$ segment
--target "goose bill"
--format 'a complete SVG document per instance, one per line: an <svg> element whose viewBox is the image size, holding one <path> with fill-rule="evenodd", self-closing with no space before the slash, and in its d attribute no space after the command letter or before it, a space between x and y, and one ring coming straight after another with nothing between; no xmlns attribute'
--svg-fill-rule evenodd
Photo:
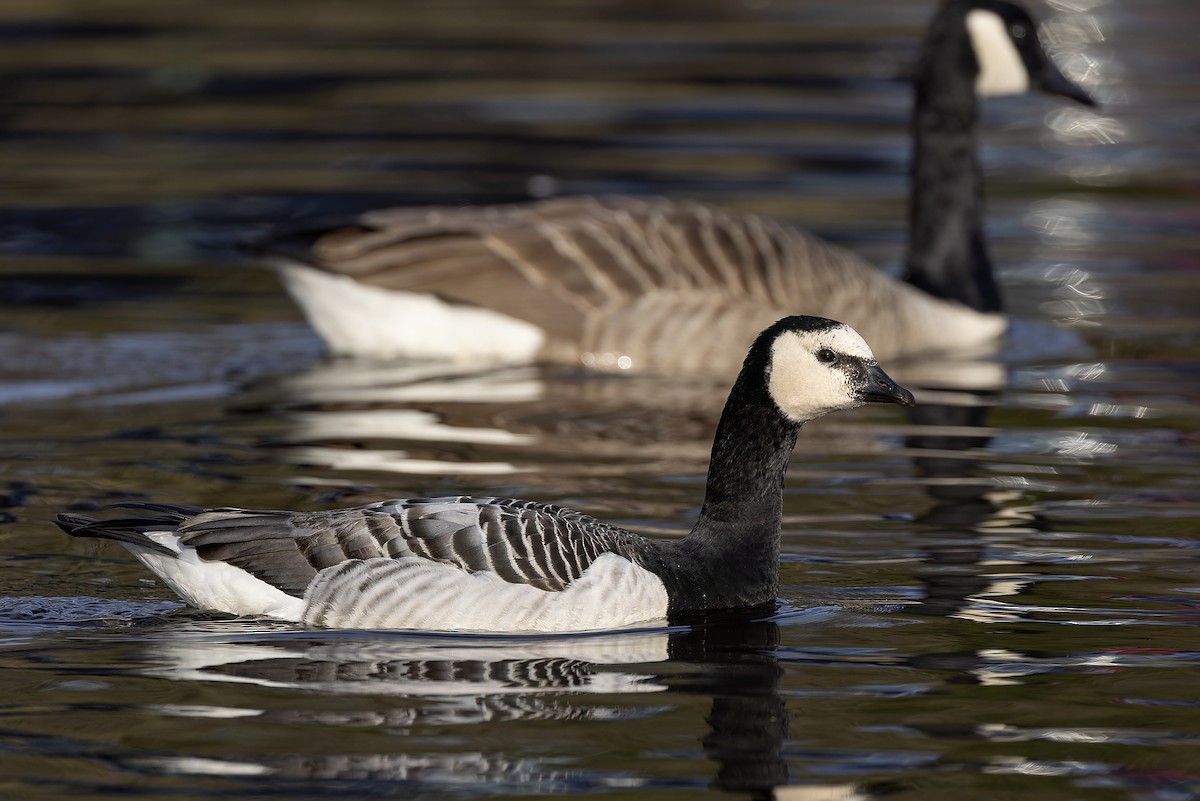
<svg viewBox="0 0 1200 801"><path fill-rule="evenodd" d="M911 392L893 381L877 364L866 367L866 383L861 392L861 397L867 402L887 402L910 407L917 405Z"/></svg>
<svg viewBox="0 0 1200 801"><path fill-rule="evenodd" d="M1056 94L1076 101L1086 106L1093 107L1098 106L1098 102L1083 89L1074 83L1063 74L1050 58L1046 57L1041 67L1038 82L1040 88L1047 93Z"/></svg>

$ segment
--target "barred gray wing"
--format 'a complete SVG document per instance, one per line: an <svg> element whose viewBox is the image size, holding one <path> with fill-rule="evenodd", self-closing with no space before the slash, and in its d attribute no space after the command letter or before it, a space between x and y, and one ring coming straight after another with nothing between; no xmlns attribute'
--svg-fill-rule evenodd
<svg viewBox="0 0 1200 801"><path fill-rule="evenodd" d="M588 516L553 505L511 499L453 497L392 500L353 509L308 513L222 509L207 511L189 520L179 530L182 543L196 548L203 559L226 561L293 595L301 596L319 571L351 559L416 558L451 565L470 572L491 571L507 582L558 592L581 575L600 554L611 551L620 553L636 536Z"/></svg>

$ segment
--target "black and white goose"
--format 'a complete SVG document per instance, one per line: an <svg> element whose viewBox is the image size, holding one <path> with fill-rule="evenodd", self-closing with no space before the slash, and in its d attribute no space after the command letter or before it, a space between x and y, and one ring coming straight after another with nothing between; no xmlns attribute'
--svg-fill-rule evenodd
<svg viewBox="0 0 1200 801"><path fill-rule="evenodd" d="M377 357L421 357L473 362L553 361L602 369L733 375L749 342L765 325L799 307L849 323L887 359L937 351L978 349L996 341L1007 328L985 243L977 137L977 98L1039 89L1091 104L1089 96L1063 76L1040 46L1034 21L1020 6L1001 0L949 0L932 21L915 76L914 146L907 281L894 280L851 252L777 221L697 203L651 198L587 197L491 207L390 209L362 214L352 225L275 237L258 245L334 354ZM714 348L694 348L698 334L715 343Z"/></svg>
<svg viewBox="0 0 1200 801"><path fill-rule="evenodd" d="M752 606L772 600L777 591L783 480L800 427L811 418L874 401L913 405L913 397L882 372L866 342L850 327L821 318L799 316L782 319L758 335L731 390L716 431L703 506L691 534L674 541L651 540L580 513L546 504L510 499L469 497L393 500L350 509L307 513L200 508L152 504L118 504L142 510L139 516L103 519L60 513L57 523L70 535L118 540L191 606L238 615L260 615L327 627L497 631L556 631L610 629L695 611Z"/></svg>

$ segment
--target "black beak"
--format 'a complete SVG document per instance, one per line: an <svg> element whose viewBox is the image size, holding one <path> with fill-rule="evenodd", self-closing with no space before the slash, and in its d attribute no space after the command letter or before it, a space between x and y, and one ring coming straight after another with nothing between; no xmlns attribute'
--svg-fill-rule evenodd
<svg viewBox="0 0 1200 801"><path fill-rule="evenodd" d="M1098 103L1087 92L1064 76L1048 55L1041 58L1042 64L1036 79L1038 87L1043 91L1069 98L1089 107L1097 107Z"/></svg>
<svg viewBox="0 0 1200 801"><path fill-rule="evenodd" d="M877 365L868 365L866 369L866 383L859 396L864 400L870 402L887 402L910 407L915 406L916 402L911 392L897 384Z"/></svg>

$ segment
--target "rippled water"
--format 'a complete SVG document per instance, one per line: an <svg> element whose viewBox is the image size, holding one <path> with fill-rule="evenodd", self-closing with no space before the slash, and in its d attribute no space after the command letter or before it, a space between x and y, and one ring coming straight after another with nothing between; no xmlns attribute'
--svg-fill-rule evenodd
<svg viewBox="0 0 1200 801"><path fill-rule="evenodd" d="M1200 369L1196 10L1190 2L1057 2L1036 7L1067 68L1106 103L1097 114L1038 97L990 101L985 112L991 236L1018 325L1006 354L991 364L896 366L925 391L915 416L871 407L806 426L788 480L780 604L676 628L589 636L499 637L316 631L188 613L117 546L66 539L49 523L55 512L129 498L270 508L324 508L407 494L497 492L557 502L664 537L685 533L697 511L711 432L725 387L650 377L600 377L531 367L474 374L438 365L330 363L271 275L238 262L231 244L270 224L394 203L506 200L547 193L624 192L699 197L796 221L893 267L903 247L907 93L902 77L932 6L915 2L580 3L558 4L118 2L1 5L0 292L0 796L24 799L262 797L298 799L599 793L681 799L718 791L796 799L1200 799L1200 512Z"/></svg>

